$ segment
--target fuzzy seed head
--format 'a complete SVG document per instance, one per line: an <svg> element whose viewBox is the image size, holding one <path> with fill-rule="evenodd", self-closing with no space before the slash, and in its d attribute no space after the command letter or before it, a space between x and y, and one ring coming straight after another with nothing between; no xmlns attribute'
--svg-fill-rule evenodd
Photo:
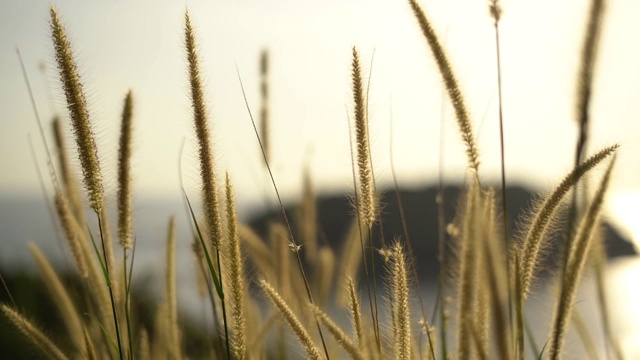
<svg viewBox="0 0 640 360"><path fill-rule="evenodd" d="M410 5L418 23L435 59L451 102L453 106L458 123L460 133L465 144L469 167L474 171L476 177L479 167L479 155L471 124L467 107L456 77L447 55L433 27L420 6L416 0L409 0Z"/></svg>
<svg viewBox="0 0 640 360"><path fill-rule="evenodd" d="M236 359L243 359L246 357L245 312L244 306L245 300L245 283L243 271L243 262L240 245L240 238L238 228L238 220L231 181L228 172L226 178L226 208L228 225L227 226L229 236L228 249L230 261L228 263L231 282L231 315L234 334L231 345L234 355Z"/></svg>
<svg viewBox="0 0 640 360"><path fill-rule="evenodd" d="M366 117L366 108L362 72L358 53L355 47L352 48L352 88L354 103L355 133L356 137L357 162L359 182L359 204L357 204L360 216L370 228L375 221L377 208L370 158L370 151L368 129L368 120Z"/></svg>
<svg viewBox="0 0 640 360"><path fill-rule="evenodd" d="M221 217L219 211L219 205L211 142L209 136L209 129L207 113L204 98L204 94L200 72L195 37L188 11L185 14L185 43L187 55L189 73L190 89L195 128L198 141L198 151L200 163L200 171L202 180L203 198L203 202L210 241L214 247L219 247L222 237L222 230Z"/></svg>
<svg viewBox="0 0 640 360"><path fill-rule="evenodd" d="M89 195L90 205L98 214L104 205L104 193L95 137L91 127L88 110L82 83L77 71L77 67L73 55L70 42L60 21L56 9L52 6L50 10L50 23L55 52L55 56L66 99L68 109L72 124L80 159L85 186Z"/></svg>
<svg viewBox="0 0 640 360"><path fill-rule="evenodd" d="M308 358L316 360L322 359L321 353L304 327L290 308L283 299L269 283L264 280L260 280L258 284L262 289L272 303L280 312L283 317L292 329L305 349L307 353Z"/></svg>
<svg viewBox="0 0 640 360"><path fill-rule="evenodd" d="M564 197L583 176L600 162L614 153L619 148L619 144L606 148L597 153L579 165L564 178L560 184L548 198L544 202L532 222L530 226L521 249L519 256L522 260L519 277L522 285L521 292L522 300L526 299L535 270L540 260L539 257L540 251L544 246L547 239L546 235L558 206Z"/></svg>
<svg viewBox="0 0 640 360"><path fill-rule="evenodd" d="M119 157L118 176L119 189L118 190L118 221L119 241L121 246L126 249L132 248L132 216L131 193L131 181L130 166L132 135L133 99L131 91L126 94L122 116Z"/></svg>

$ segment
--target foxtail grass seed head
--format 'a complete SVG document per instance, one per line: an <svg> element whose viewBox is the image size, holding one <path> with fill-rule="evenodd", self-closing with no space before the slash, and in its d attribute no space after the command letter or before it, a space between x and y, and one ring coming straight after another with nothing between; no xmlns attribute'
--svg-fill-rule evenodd
<svg viewBox="0 0 640 360"><path fill-rule="evenodd" d="M74 132L84 179L84 183L89 195L90 207L98 214L104 205L104 193L95 137L90 122L86 99L83 90L83 86L77 71L77 66L73 56L70 42L61 23L55 7L51 6L50 11L51 18L50 23L55 51L55 56L66 99L68 109Z"/></svg>
<svg viewBox="0 0 640 360"><path fill-rule="evenodd" d="M495 24L496 24L500 21L502 14L502 9L500 3L500 1L496 0L489 0L489 11L491 16L494 20Z"/></svg>
<svg viewBox="0 0 640 360"><path fill-rule="evenodd" d="M359 360L363 360L365 359L364 355L358 348L349 338L343 330L324 312L318 307L314 305L310 305L312 310L320 322L322 324L326 327L338 343L349 355L352 359Z"/></svg>
<svg viewBox="0 0 640 360"><path fill-rule="evenodd" d="M391 253L392 271L391 275L393 298L395 313L395 326L397 330L394 333L396 337L394 343L394 352L399 360L412 360L411 351L412 346L411 341L411 320L409 302L409 279L405 255L402 246L398 240L390 248Z"/></svg>
<svg viewBox="0 0 640 360"><path fill-rule="evenodd" d="M471 354L471 337L472 335L470 325L474 325L473 318L475 314L476 296L476 281L477 273L476 268L477 254L477 241L476 237L481 227L479 223L479 183L475 177L467 190L465 201L465 212L463 218L463 223L460 242L459 269L457 289L458 293L457 320L457 357L460 359L468 359Z"/></svg>
<svg viewBox="0 0 640 360"><path fill-rule="evenodd" d="M17 311L5 304L0 304L0 310L4 315L25 337L34 347L40 350L42 354L51 359L62 360L68 359L66 355L36 326Z"/></svg>
<svg viewBox="0 0 640 360"><path fill-rule="evenodd" d="M200 163L200 172L202 180L203 198L203 202L210 241L214 247L219 247L222 237L222 230L221 217L219 211L219 205L212 149L209 133L208 117L204 98L204 94L200 72L195 36L188 11L185 14L185 43L187 55L189 73L190 91L196 133L198 141L198 151Z"/></svg>
<svg viewBox="0 0 640 360"><path fill-rule="evenodd" d="M583 217L571 245L564 278L562 280L562 285L551 331L549 354L549 359L553 360L557 360L561 359L562 350L564 345L566 332L573 309L575 301L574 301L577 288L583 273L585 264L589 255L591 244L593 242L594 228L599 223L598 220L602 207L612 171L615 161L614 157L601 181L593 200Z"/></svg>
<svg viewBox="0 0 640 360"><path fill-rule="evenodd" d="M132 248L132 220L131 197L131 181L130 166L132 134L133 98L131 91L126 94L122 116L119 157L118 174L118 181L119 185L118 194L118 226L120 245L127 249Z"/></svg>
<svg viewBox="0 0 640 360"><path fill-rule="evenodd" d="M474 175L477 176L479 167L479 155L471 124L467 107L456 77L447 55L431 23L422 9L416 0L409 0L410 5L418 23L435 59L451 102L453 106L462 138L465 145L467 154L469 167L474 171Z"/></svg>
<svg viewBox="0 0 640 360"><path fill-rule="evenodd" d="M228 261L231 290L231 319L233 330L233 336L231 344L232 350L236 359L244 359L246 355L245 314L245 283L243 269L244 268L240 244L240 238L238 228L238 219L231 181L228 172L226 178L226 208L228 225L227 229L229 237L228 241L229 263Z"/></svg>
<svg viewBox="0 0 640 360"><path fill-rule="evenodd" d="M42 274L46 286L60 314L69 336L77 350L83 351L85 347L83 332L83 326L75 307L65 287L57 274L47 259L35 243L29 242L29 248Z"/></svg>
<svg viewBox="0 0 640 360"><path fill-rule="evenodd" d="M586 126L589 120L589 104L591 99L594 75L596 62L603 19L605 11L605 4L606 0L592 0L590 6L590 11L584 41L582 47L582 54L577 84L577 120L581 127Z"/></svg>
<svg viewBox="0 0 640 360"><path fill-rule="evenodd" d="M62 122L58 116L55 116L52 123L54 138L56 146L59 167L64 188L71 207L78 223L82 224L86 223L85 219L83 206L77 186L76 179L71 169L67 153Z"/></svg>
<svg viewBox="0 0 640 360"><path fill-rule="evenodd" d="M349 308L351 315L352 322L360 350L364 345L364 337L363 332L361 312L359 300L358 295L353 279L349 276L347 279L347 286L349 297Z"/></svg>
<svg viewBox="0 0 640 360"><path fill-rule="evenodd" d="M85 279L88 277L87 264L80 242L84 240L80 229L70 209L67 201L60 191L59 188L56 192L54 200L55 208L74 258L80 276Z"/></svg>
<svg viewBox="0 0 640 360"><path fill-rule="evenodd" d="M520 296L524 301L527 297L535 269L540 261L539 256L540 252L545 246L547 239L546 235L551 223L555 217L556 210L562 199L577 182L590 170L603 160L614 153L620 147L617 144L606 148L597 153L579 165L564 178L560 184L549 197L545 200L529 226L526 236L521 248L519 258L522 259L519 273L521 285L522 284Z"/></svg>
<svg viewBox="0 0 640 360"><path fill-rule="evenodd" d="M289 325L305 349L309 359L319 360L322 359L322 355L305 328L284 300L268 282L260 279L258 283L273 305L278 309L285 320Z"/></svg>
<svg viewBox="0 0 640 360"><path fill-rule="evenodd" d="M366 108L362 72L358 52L354 46L352 49L352 90L354 102L354 111L356 142L358 175L359 181L359 193L357 206L361 217L366 224L371 227L375 221L377 208L370 157L370 150L368 130L368 120L366 117Z"/></svg>

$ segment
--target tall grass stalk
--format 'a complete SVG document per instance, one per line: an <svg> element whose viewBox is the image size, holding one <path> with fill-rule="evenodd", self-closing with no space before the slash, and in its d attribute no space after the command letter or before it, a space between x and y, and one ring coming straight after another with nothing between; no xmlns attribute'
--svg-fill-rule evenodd
<svg viewBox="0 0 640 360"><path fill-rule="evenodd" d="M371 231L377 216L377 202L370 159L371 159L370 152L368 128L368 123L361 66L357 50L354 46L352 49L352 90L354 106L354 110L356 159L355 163L357 170L357 182L358 186L356 192L358 220L363 222L368 231L368 238L372 240ZM380 327L378 319L377 290L373 247L370 248L370 257L373 281L373 305L370 292L369 299L373 325L379 352L381 352L381 342ZM367 283L371 282L367 273Z"/></svg>
<svg viewBox="0 0 640 360"><path fill-rule="evenodd" d="M238 76L245 104L256 136L258 141L269 176L278 200L279 205L288 233L290 241L289 245L293 252L297 260L298 268L303 280L308 300L311 304L315 304L313 298L308 280L303 267L300 255L300 247L295 240L291 228L282 200L266 155L265 149L257 129L255 121L249 107L248 102L238 69L236 69ZM330 360L329 353L325 342L323 333L317 318L316 317L315 321L327 360Z"/></svg>
<svg viewBox="0 0 640 360"><path fill-rule="evenodd" d="M55 56L63 87L74 132L86 188L89 195L90 206L96 213L100 213L104 205L104 192L96 143L90 120L82 83L77 71L77 66L73 56L71 45L55 8L51 5L50 12L50 21L52 36L55 48Z"/></svg>
<svg viewBox="0 0 640 360"><path fill-rule="evenodd" d="M105 276L107 280L111 300L114 323L121 360L123 356L114 297L115 279L111 277L110 273L115 267L112 245L106 224L106 215L104 207L104 192L95 138L89 118L89 114L81 80L78 74L70 43L55 8L50 6L50 22L56 60L66 99L68 109L74 131L79 156L84 178L85 187L89 195L90 206L95 212L99 223L103 254L106 268Z"/></svg>
<svg viewBox="0 0 640 360"><path fill-rule="evenodd" d="M506 177L505 156L504 133L503 102L502 73L499 24L502 16L501 3L497 0L490 0L489 7L490 14L494 21L494 28L496 51L496 63L498 94L498 109L499 125L500 147L501 175L501 185L502 213L503 211L502 221L504 250L504 254L509 254L509 239L507 199ZM513 312L512 303L513 293L510 285L508 289L508 301L509 329L513 324ZM511 277L511 265L509 256L504 256L505 262L507 279ZM507 282L508 286L512 283Z"/></svg>
<svg viewBox="0 0 640 360"><path fill-rule="evenodd" d="M218 267L219 281L222 282L220 258L220 247L223 235L214 167L209 130L207 109L205 105L204 94L200 72L198 55L196 49L195 36L188 11L185 11L185 43L187 55L189 73L190 91L196 133L198 140L198 151L200 163L200 171L202 180L203 204L206 216L208 238L216 253ZM229 341L225 299L220 295L223 317L227 351L227 357L231 359Z"/></svg>

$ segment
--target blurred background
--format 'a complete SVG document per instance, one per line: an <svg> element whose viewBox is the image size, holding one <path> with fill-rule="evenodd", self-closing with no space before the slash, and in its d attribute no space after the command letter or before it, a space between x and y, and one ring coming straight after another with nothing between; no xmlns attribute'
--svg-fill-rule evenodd
<svg viewBox="0 0 640 360"><path fill-rule="evenodd" d="M318 193L343 195L352 191L348 115L351 110L350 84L351 47L355 45L360 52L366 76L370 76L369 111L374 169L379 187L390 187L392 155L401 188L417 188L436 183L440 169L448 182L459 183L464 180L466 159L454 117L442 88L438 70L405 1L394 0L312 1L193 1L119 0L106 3L54 1L72 41L91 111L109 202L115 198L118 133L124 96L130 88L134 96L134 223L140 246L136 265L141 269L162 269L157 259L162 257L168 215L177 213L182 234L189 234L180 191L179 161L183 143L182 174L187 192L197 199L199 183L183 41L184 13L188 7L196 31L206 89L218 173L228 171L234 181L242 219L247 219L275 202L240 86L242 80L250 109L256 119L259 112L259 56L266 48L269 53L270 125L271 163L276 183L286 202L296 202L301 193L303 168L308 167ZM588 2L579 0L558 1L542 0L534 2L503 1L503 16L500 25L503 77L507 182L544 192L554 186L572 167L578 130L575 118L575 87ZM67 127L69 151L74 151L64 99L56 73L48 22L49 1L2 1L0 7L0 270L32 269L33 265L26 246L28 239L39 244L58 266L65 267L65 254L56 241L44 198L52 195L43 145L15 49L21 50L50 149L54 148L49 126L54 115L60 115ZM637 102L640 90L639 2L632 0L608 0L592 93L589 154L613 143L622 144L604 215L629 240L640 246L640 161L640 126ZM500 173L497 80L493 23L485 0L424 0L422 4L444 42L467 99L480 150L481 178L498 183ZM638 260L614 263L610 283L616 301L640 301L629 285L634 274L640 274ZM640 328L619 322L628 349L639 351ZM186 240L177 254L188 265L189 248ZM187 265L182 284L191 287ZM46 192L39 185L38 169L43 174ZM593 182L600 176L602 168L592 173ZM640 310L635 309L635 323L640 322Z"/></svg>

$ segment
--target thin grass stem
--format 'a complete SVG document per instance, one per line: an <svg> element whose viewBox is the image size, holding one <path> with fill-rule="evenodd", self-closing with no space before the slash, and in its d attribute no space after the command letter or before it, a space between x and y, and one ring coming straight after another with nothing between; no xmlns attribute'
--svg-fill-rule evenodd
<svg viewBox="0 0 640 360"><path fill-rule="evenodd" d="M264 159L273 187L277 197L280 209L288 231L291 241L290 245L296 257L299 270L303 279L307 296L311 304L315 305L308 281L304 271L299 253L300 246L296 242L292 232L291 228L280 194L276 185L270 165L269 165L266 153L258 132L255 121L251 112L243 85L239 71L236 66L236 70L240 84L245 104L247 110ZM316 317L315 321L322 343L327 360L331 360L318 319Z"/></svg>
<svg viewBox="0 0 640 360"><path fill-rule="evenodd" d="M122 343L120 332L116 306L114 296L109 266L109 262L105 257L104 267L105 265L105 275L107 279L107 284L109 289L109 293L110 297L113 316L114 325L116 333L118 352L120 360L124 360L123 348ZM106 248L105 241L103 233L103 227L100 215L96 212L99 228L103 253L106 254Z"/></svg>

